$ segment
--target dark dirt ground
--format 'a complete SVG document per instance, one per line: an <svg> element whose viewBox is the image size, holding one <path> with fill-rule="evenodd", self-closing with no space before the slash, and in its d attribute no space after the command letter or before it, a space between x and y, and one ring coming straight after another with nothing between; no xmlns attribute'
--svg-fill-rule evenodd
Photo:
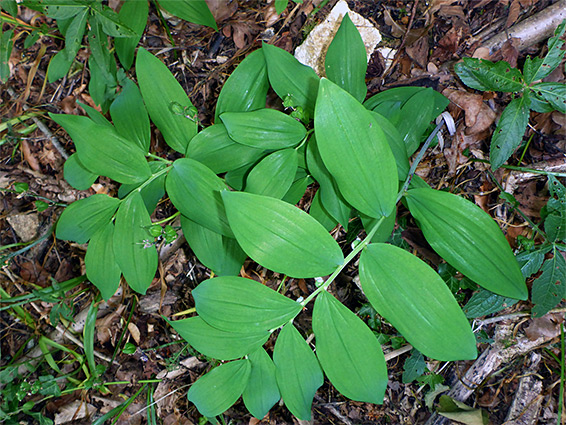
<svg viewBox="0 0 566 425"><path fill-rule="evenodd" d="M429 86L441 92L451 88L459 97L448 107L457 124L457 136L447 138L444 150L431 149L417 172L434 187L457 188L475 198L475 202L499 220L511 245L530 230L521 217L504 209L494 180L506 182L510 175L502 170L491 176L482 164L470 161L463 153L467 149L478 158L487 157L495 115L490 119L472 111L479 99L456 78L452 65L463 57L473 55L482 44L481 36L497 34L557 2L550 0L505 0L369 1L349 0L350 8L372 21L384 37L383 45L400 49L392 67L385 71L384 60L378 53L372 57L367 73L368 97L387 88L403 85ZM127 290L111 300L110 306L98 316L94 350L109 359L128 323L124 338L140 347L134 354L119 353L102 378L103 382L126 380L132 384L110 385L107 395L94 391L76 391L35 406L49 417L77 407L76 401L88 404L92 417L64 423L91 423L94 416L106 412L141 388L137 381L152 378L183 359L188 366L176 378L167 380L155 388L154 400L171 393L158 404L158 414L164 424L200 424L198 411L186 399L187 386L211 367L206 358L194 358L191 349L182 344L166 345L179 339L161 317L194 307L190 291L210 274L185 245L176 244L160 262L159 273L147 295L140 297ZM172 46L152 4L147 28L139 45L160 56L181 83L199 111L199 118L206 126L213 121L215 101L224 81L245 56L266 41L292 52L314 26L323 19L337 1L331 0L314 15L312 11L321 1L305 0L303 5L291 4L281 16L277 16L271 3L255 1L210 1L220 31L173 19L168 22L176 46ZM24 225L34 238L47 235L40 243L1 264L0 283L3 290L15 296L83 275L85 247L55 239L51 228L63 210L57 205L38 213L34 201L38 198L3 192L0 196L0 246L22 242L8 218L19 214L29 218ZM86 88L89 78L87 67L53 84L46 83L45 75L50 58L62 48L62 41L43 36L38 43L25 50L21 38L16 41L11 59L11 78L0 90L0 115L3 121L22 115L28 107L59 138L66 153L75 150L68 136L46 116L48 112L84 114L77 101L94 106ZM555 424L560 380L559 339L553 331L541 340L536 330L530 341L538 341L497 366L466 401L467 405L485 410L492 424L524 422L505 422L523 377L534 377L535 400L540 406L534 423ZM35 195L66 204L92 193L116 193L117 186L103 177L85 193L74 190L63 180L63 157L42 130L36 129L24 137L4 130L5 141L0 147L0 187L10 187L16 182L26 182ZM403 364L408 353L394 354L388 363L390 383L383 406L348 401L327 383L319 390L313 404L313 423L424 424L432 414L424 400L429 388L417 383L402 384ZM532 114L525 140L531 140L522 162L526 166L543 163L558 166L565 164L565 116L556 113ZM48 315L56 304L41 300L21 306L34 318L35 330L27 327L7 310L0 311L1 367L30 347L30 341L54 331ZM544 188L545 179L528 179L516 183L515 195L526 215L536 222L548 195ZM512 339L521 337L533 322L528 316L517 315L488 323L474 322L491 338L500 331ZM405 220L402 236L415 252L435 265L439 261L412 220ZM545 54L545 40L519 52L510 41L492 55L493 60L503 59L520 66L527 54L534 56ZM344 273L333 292L350 307L359 307L364 301L352 281L356 273L354 267ZM474 362L429 362L428 368L443 376L447 385L457 381ZM86 282L67 293L63 302L72 308L73 317L90 305L93 295ZM123 414L118 424L146 424L146 413L135 414L147 404L145 391ZM484 93L478 102L499 114L512 98L506 93ZM256 424L240 401L224 415L232 423ZM297 422L284 407L275 406L261 423L280 424ZM267 282L278 279L253 263L246 262L245 273ZM296 296L304 295L314 288L312 281L293 281L290 290ZM159 220L175 212L169 202L160 202L153 219ZM173 158L156 133L151 148L156 154ZM521 302L497 314L501 316L530 308L529 302ZM36 26L46 18L23 14L21 19ZM551 75L551 81L564 81L564 65ZM83 48L76 59L85 64L89 53ZM297 325L308 335L309 318ZM489 352L491 344L480 344L479 352ZM23 399L36 402L43 397L34 394ZM32 418L21 416L22 423L32 423ZM462 301L470 297L470 290L462 293ZM343 231L337 238L346 247ZM386 352L394 351L390 344L383 347ZM80 347L68 341L69 346L80 351ZM395 334L393 329L385 327L383 331ZM475 121L488 120L474 127ZM516 155L510 163L519 163Z"/></svg>

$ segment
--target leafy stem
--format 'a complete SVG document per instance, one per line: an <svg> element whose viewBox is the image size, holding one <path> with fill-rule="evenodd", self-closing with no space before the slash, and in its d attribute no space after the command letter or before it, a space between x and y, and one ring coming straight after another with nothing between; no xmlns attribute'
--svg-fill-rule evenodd
<svg viewBox="0 0 566 425"><path fill-rule="evenodd" d="M168 160L164 158L158 156L154 154L148 152L146 155L146 156L157 160L168 164L172 164L174 162L169 160Z"/></svg>

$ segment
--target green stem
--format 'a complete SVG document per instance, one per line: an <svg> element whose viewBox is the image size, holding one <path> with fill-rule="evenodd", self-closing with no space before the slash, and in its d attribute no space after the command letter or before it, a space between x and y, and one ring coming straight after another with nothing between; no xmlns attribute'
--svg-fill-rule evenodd
<svg viewBox="0 0 566 425"><path fill-rule="evenodd" d="M178 210L177 212L170 216L159 221L151 223L153 224L151 225L159 225L167 222L172 220L181 214Z"/></svg>
<svg viewBox="0 0 566 425"><path fill-rule="evenodd" d="M124 201L137 192L141 192L141 190L150 184L156 179L162 175L167 173L169 171L169 167L167 167L151 175L148 179L139 186L130 192L122 201Z"/></svg>
<svg viewBox="0 0 566 425"><path fill-rule="evenodd" d="M524 148L520 158L518 162L518 164L521 164L523 161L525 155L532 140L534 136L534 132L533 134L532 133Z"/></svg>
<svg viewBox="0 0 566 425"><path fill-rule="evenodd" d="M556 177L566 177L566 173L558 172L554 172L534 169L523 167L508 165L502 165L500 168L508 169L514 171L518 171L526 173L538 174L545 175L552 175ZM490 162L486 160L471 158L470 160L474 162L478 162L483 163L490 164Z"/></svg>
<svg viewBox="0 0 566 425"><path fill-rule="evenodd" d="M172 164L174 162L148 152L146 155L146 156L157 160L168 164Z"/></svg>
<svg viewBox="0 0 566 425"><path fill-rule="evenodd" d="M165 30L166 30L167 36L173 47L177 46L176 45L166 20L165 19L161 11L161 9L159 3L155 0L154 1L154 2L156 6L156 10L160 20ZM176 50L173 51L174 55L174 59L178 59L178 56Z"/></svg>

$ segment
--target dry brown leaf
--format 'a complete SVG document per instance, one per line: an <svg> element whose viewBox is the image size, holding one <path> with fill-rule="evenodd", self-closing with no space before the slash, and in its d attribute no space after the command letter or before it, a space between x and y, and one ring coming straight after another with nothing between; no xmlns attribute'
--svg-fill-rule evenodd
<svg viewBox="0 0 566 425"><path fill-rule="evenodd" d="M217 23L221 23L229 18L234 14L238 7L237 1L215 0L205 0L208 6Z"/></svg>
<svg viewBox="0 0 566 425"><path fill-rule="evenodd" d="M61 407L58 413L56 413L54 421L55 425L63 424L80 419L84 418L93 414L97 410L93 405L83 402L80 400L76 400L76 401Z"/></svg>
<svg viewBox="0 0 566 425"><path fill-rule="evenodd" d="M406 30L406 28L396 22L392 17L388 9L386 7L384 10L384 18L385 24L391 27L391 34L393 37L400 38L405 34Z"/></svg>
<svg viewBox="0 0 566 425"><path fill-rule="evenodd" d="M519 52L516 46L519 40L518 38L509 38L502 46L500 50L501 56L503 60L508 62L512 67L517 68L517 61L519 56Z"/></svg>
<svg viewBox="0 0 566 425"><path fill-rule="evenodd" d="M40 171L40 166L38 161L36 157L32 154L30 146L27 140L25 139L21 139L21 148L23 156L26 161L29 165L32 170L36 171Z"/></svg>
<svg viewBox="0 0 566 425"><path fill-rule="evenodd" d="M457 18L463 20L465 19L465 15L464 10L461 5L451 5L449 6L445 6L441 7L438 13L440 17L441 16L445 18Z"/></svg>
<svg viewBox="0 0 566 425"><path fill-rule="evenodd" d="M465 111L465 123L467 128L465 134L470 135L478 134L489 128L496 118L495 112L484 103L482 95L470 93L462 90L444 89L443 94L453 103Z"/></svg>
<svg viewBox="0 0 566 425"><path fill-rule="evenodd" d="M521 10L521 5L519 1L520 0L513 0L509 8L509 11L506 22L506 28L508 28L512 26L517 20L520 14Z"/></svg>
<svg viewBox="0 0 566 425"><path fill-rule="evenodd" d="M410 46L406 47L405 51L409 56L419 67L424 68L428 58L429 49L429 45L428 41L426 37L422 37Z"/></svg>
<svg viewBox="0 0 566 425"><path fill-rule="evenodd" d="M532 319L530 325L525 329L525 333L528 338L533 341L541 337L551 339L559 336L561 326L564 321L563 315L559 313L549 313L544 316Z"/></svg>
<svg viewBox="0 0 566 425"><path fill-rule="evenodd" d="M132 322L131 322L129 323L128 324L128 330L129 330L132 337L138 346L140 343L140 331L138 327Z"/></svg>

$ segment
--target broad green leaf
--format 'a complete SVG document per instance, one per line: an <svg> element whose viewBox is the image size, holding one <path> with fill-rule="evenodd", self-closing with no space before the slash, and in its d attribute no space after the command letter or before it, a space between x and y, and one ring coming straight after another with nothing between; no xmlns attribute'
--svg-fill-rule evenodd
<svg viewBox="0 0 566 425"><path fill-rule="evenodd" d="M303 211L283 201L273 198L249 193L223 191L222 195L231 227L241 247L252 259L268 269L294 277L304 278L328 275L343 262L343 255L339 246L326 230L313 218Z"/></svg>
<svg viewBox="0 0 566 425"><path fill-rule="evenodd" d="M422 137L429 126L431 121L436 117L434 111L434 92L430 87L417 93L404 103L400 110L399 117L395 124L405 145L408 156L413 155L417 150L421 142Z"/></svg>
<svg viewBox="0 0 566 425"><path fill-rule="evenodd" d="M13 47L13 42L12 38L15 31L11 30L2 32L1 26L0 28L0 82L5 83L7 82L10 76L10 72L9 61Z"/></svg>
<svg viewBox="0 0 566 425"><path fill-rule="evenodd" d="M407 384L412 382L421 376L427 368L425 360L423 355L417 350L413 349L410 356L404 361L403 369L402 382Z"/></svg>
<svg viewBox="0 0 566 425"><path fill-rule="evenodd" d="M508 62L503 61L493 62L484 59L468 58L463 58L463 61L455 64L454 69L457 74L464 84L476 90L506 92L518 92L522 90L524 86L523 76L519 70L510 66Z"/></svg>
<svg viewBox="0 0 566 425"><path fill-rule="evenodd" d="M536 58L532 59L529 57L526 58L523 70L524 77L526 84L530 84L534 82L542 79L549 75L555 68L559 66L565 53L561 48L564 43L564 41L560 39L563 35L566 29L566 22L563 21L556 29L554 37L550 38L548 42L548 52L544 58Z"/></svg>
<svg viewBox="0 0 566 425"><path fill-rule="evenodd" d="M78 1L68 0L60 0L56 2L52 1L46 3L52 3L45 6L41 5L41 1L32 1L28 0L22 3L27 7L43 7L43 10L46 16L59 21L63 20L67 20L71 18L86 8L82 5Z"/></svg>
<svg viewBox="0 0 566 425"><path fill-rule="evenodd" d="M290 96L292 106L302 108L311 115L314 110L319 83L320 79L311 68L302 64L289 53L282 49L275 46L264 43L262 49L267 65L269 81L273 89L281 99L285 99Z"/></svg>
<svg viewBox="0 0 566 425"><path fill-rule="evenodd" d="M390 214L394 207L397 193L397 169L394 158L385 136L369 112L349 94L328 80L322 79L320 85L314 120L317 143L320 153L326 167L335 179L342 194L348 203L361 212L373 217Z"/></svg>
<svg viewBox="0 0 566 425"><path fill-rule="evenodd" d="M225 174L224 179L226 183L232 188L236 190L243 190L243 189L247 175L252 168L253 168L254 164L249 164L230 171Z"/></svg>
<svg viewBox="0 0 566 425"><path fill-rule="evenodd" d="M207 280L199 285L192 291L197 312L202 319L215 328L229 332L254 333L276 329L294 318L302 309L302 305L286 297L254 280L232 276L225 276Z"/></svg>
<svg viewBox="0 0 566 425"><path fill-rule="evenodd" d="M218 31L218 28L213 16L205 0L159 0L159 5L172 14L184 20L201 25L208 26Z"/></svg>
<svg viewBox="0 0 566 425"><path fill-rule="evenodd" d="M199 317L191 317L191 318L168 322L180 335L184 339L194 348L201 353L212 358L223 360L231 360L239 358L248 354L262 346L270 336L270 333L266 331L251 334L247 333L231 332L222 331L211 326Z"/></svg>
<svg viewBox="0 0 566 425"><path fill-rule="evenodd" d="M167 144L176 151L184 153L190 140L197 132L197 124L185 116L184 112L194 107L190 100L181 86L165 65L156 57L141 47L136 58L136 72L141 93L150 117L162 134Z"/></svg>
<svg viewBox="0 0 566 425"><path fill-rule="evenodd" d="M512 298L503 297L485 289L482 289L473 295L463 308L464 312L468 318L476 318L492 314L511 306L517 303L517 300Z"/></svg>
<svg viewBox="0 0 566 425"><path fill-rule="evenodd" d="M309 346L294 326L290 323L283 327L277 338L273 354L273 359L276 369L276 377L278 386L286 406L299 420L310 420L312 401L317 390L323 383L323 374L317 359Z"/></svg>
<svg viewBox="0 0 566 425"><path fill-rule="evenodd" d="M104 300L108 300L115 293L119 286L121 273L120 269L116 261L113 246L114 228L114 224L110 221L98 229L92 237L89 243L85 259L86 274L88 279L92 283L99 289Z"/></svg>
<svg viewBox="0 0 566 425"><path fill-rule="evenodd" d="M126 139L138 145L143 152L149 152L151 134L149 118L140 92L135 83L129 79L126 79L121 92L110 106L110 113L117 132Z"/></svg>
<svg viewBox="0 0 566 425"><path fill-rule="evenodd" d="M200 413L206 417L214 417L221 414L233 405L238 399L246 387L249 380L251 369L250 360L244 359L223 364L215 368L199 379L192 385L187 394L188 400L195 404Z"/></svg>
<svg viewBox="0 0 566 425"><path fill-rule="evenodd" d="M531 91L523 91L523 97L528 98L529 109L533 111L541 113L545 113L554 111L553 106L544 99L538 96L535 92Z"/></svg>
<svg viewBox="0 0 566 425"><path fill-rule="evenodd" d="M306 135L306 129L301 123L290 116L274 109L269 109L266 108L248 112L229 112L223 113L220 117L225 126L230 138L239 143L256 148L267 149L281 149L298 145Z"/></svg>
<svg viewBox="0 0 566 425"><path fill-rule="evenodd" d="M541 98L545 100L556 110L562 113L562 114L566 114L566 84L562 83L538 83L531 87L534 92Z"/></svg>
<svg viewBox="0 0 566 425"><path fill-rule="evenodd" d="M166 190L174 206L185 216L199 224L225 236L234 237L227 219L223 202L219 193L227 188L223 181L212 171L204 165L194 160L187 158L181 158L174 162L166 180Z"/></svg>
<svg viewBox="0 0 566 425"><path fill-rule="evenodd" d="M358 30L347 14L345 14L338 30L327 50L325 62L326 77L330 80L349 93L361 103L366 98L367 88L365 81L365 77L367 68L367 57L365 45Z"/></svg>
<svg viewBox="0 0 566 425"><path fill-rule="evenodd" d="M259 349L249 354L248 359L251 364L251 371L248 383L243 393L243 400L246 407L251 414L258 419L263 419L268 412L281 398L275 375L275 367L272 360L263 348Z"/></svg>
<svg viewBox="0 0 566 425"><path fill-rule="evenodd" d="M0 3L0 9L6 10L5 11L14 18L17 17L18 9L18 5L16 1L17 0L1 0Z"/></svg>
<svg viewBox="0 0 566 425"><path fill-rule="evenodd" d="M77 153L73 153L65 162L64 167L64 178L72 187L78 190L86 190L92 186L98 177L98 176L85 168L80 161Z"/></svg>
<svg viewBox="0 0 566 425"><path fill-rule="evenodd" d="M220 114L227 112L244 112L258 109L265 108L266 104L266 97L269 86L267 75L267 68L262 50L256 50L247 56L236 68L225 82L219 95L216 105L215 118L215 122L218 123Z"/></svg>
<svg viewBox="0 0 566 425"><path fill-rule="evenodd" d="M97 124L105 126L109 128L113 128L113 124L101 113L96 109L90 106L80 102L77 102L84 110L90 119Z"/></svg>
<svg viewBox="0 0 566 425"><path fill-rule="evenodd" d="M458 304L440 276L422 260L400 248L385 244L370 244L362 253L360 260L360 281L365 294L376 311L392 324L407 340L414 347L426 356L439 360L450 361L477 358L476 340L468 322Z"/></svg>
<svg viewBox="0 0 566 425"><path fill-rule="evenodd" d="M308 175L302 176L298 178L296 174L295 179L296 179L291 185L291 186L287 192L283 197L282 200L292 205L297 204L302 198L307 188L314 180ZM300 167L297 171L297 174L299 174L300 170L305 170Z"/></svg>
<svg viewBox="0 0 566 425"><path fill-rule="evenodd" d="M379 242L383 243L389 240L392 234L395 227L396 217L395 210L393 213L386 217L372 238L371 242L375 243ZM360 214L364 229L369 233L379 219L370 217Z"/></svg>
<svg viewBox="0 0 566 425"><path fill-rule="evenodd" d="M140 190L140 193L150 215L153 213L159 201L165 195L165 182L166 174L165 170L166 166L162 161L152 161L148 163L153 174L150 182L144 182ZM121 200L132 191L140 186L140 184L134 184L130 185L122 184L118 191L118 196Z"/></svg>
<svg viewBox="0 0 566 425"><path fill-rule="evenodd" d="M490 160L492 169L495 170L505 163L505 162L513 153L520 144L523 138L528 123L529 115L529 108L526 97L520 97L512 100L503 112L497 125L491 141L490 152Z"/></svg>
<svg viewBox="0 0 566 425"><path fill-rule="evenodd" d="M156 248L153 244L153 239L148 230L152 223L148 212L140 194L136 191L123 200L116 215L113 245L116 260L125 279L133 290L141 294L145 294L155 275L158 263L158 256Z"/></svg>
<svg viewBox="0 0 566 425"><path fill-rule="evenodd" d="M262 159L250 172L247 177L246 182L245 191L261 195L269 196L280 199L285 195L291 186L294 180L298 165L297 152L293 149L284 149L275 152Z"/></svg>
<svg viewBox="0 0 566 425"><path fill-rule="evenodd" d="M407 147L402 136L395 126L386 118L376 112L372 112L372 116L385 135L390 148L395 158L399 180L404 181L407 177L410 166L407 151Z"/></svg>
<svg viewBox="0 0 566 425"><path fill-rule="evenodd" d="M232 275L238 275L247 256L240 247L238 243L235 239L224 236L198 224L187 218L181 215L181 224L184 235L189 245L200 262L219 276Z"/></svg>
<svg viewBox="0 0 566 425"><path fill-rule="evenodd" d="M476 205L460 197L447 192L427 189L412 189L407 192L406 199L410 211L417 221L427 241L449 264L486 289L503 296L525 300L528 295L527 287L518 264L505 237L493 219Z"/></svg>
<svg viewBox="0 0 566 425"><path fill-rule="evenodd" d="M106 126L97 124L85 116L49 114L52 119L66 130L75 144L80 162L93 173L106 176L121 183L141 183L151 176L151 172L142 150L135 144L121 137L112 129Z"/></svg>
<svg viewBox="0 0 566 425"><path fill-rule="evenodd" d="M309 214L319 222L327 231L331 231L338 224L337 222L324 207L322 204L320 194L320 188L314 196L309 210Z"/></svg>
<svg viewBox="0 0 566 425"><path fill-rule="evenodd" d="M131 68L134 58L135 50L143 34L148 19L149 5L147 1L143 0L141 2L136 0L126 0L121 7L118 16L120 21L134 32L136 36L117 38L114 41L117 55L123 67L127 70Z"/></svg>
<svg viewBox="0 0 566 425"><path fill-rule="evenodd" d="M255 162L264 154L264 150L238 143L231 139L228 134L224 125L220 123L208 127L201 131L192 139L187 148L186 156L200 162L205 165L217 174L237 169Z"/></svg>
<svg viewBox="0 0 566 425"><path fill-rule="evenodd" d="M337 390L345 396L353 400L379 404L383 403L387 382L387 369L384 356L380 345L376 337L366 324L333 296L324 291L317 296L314 307L312 324L316 339L316 354L326 375Z"/></svg>
<svg viewBox="0 0 566 425"><path fill-rule="evenodd" d="M289 0L275 0L274 3L275 9L277 14L279 15L287 8Z"/></svg>
<svg viewBox="0 0 566 425"><path fill-rule="evenodd" d="M535 304L532 310L533 315L537 317L542 316L555 307L562 299L566 298L566 261L563 255L558 249L554 248L552 258L545 261L542 267L542 274L533 282L532 291L532 302Z"/></svg>
<svg viewBox="0 0 566 425"><path fill-rule="evenodd" d="M117 209L120 203L118 199L102 194L96 194L89 197L74 202L65 209L58 220L56 231L56 237L60 239L73 241L81 244L85 243L103 226L110 221Z"/></svg>

